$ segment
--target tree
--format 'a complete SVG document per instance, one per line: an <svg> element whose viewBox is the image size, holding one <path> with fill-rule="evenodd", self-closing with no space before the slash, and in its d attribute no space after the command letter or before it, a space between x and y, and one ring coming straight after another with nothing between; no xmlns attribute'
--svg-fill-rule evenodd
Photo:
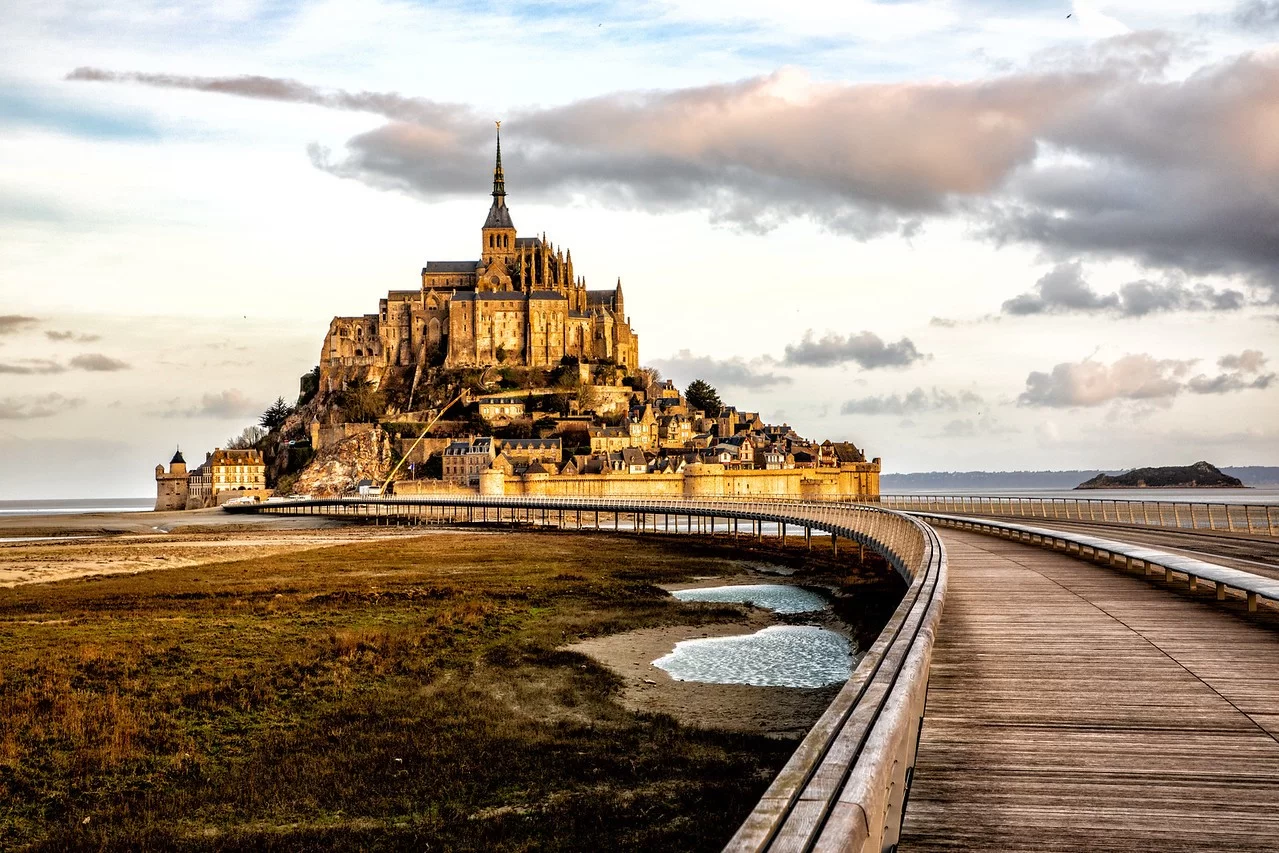
<svg viewBox="0 0 1279 853"><path fill-rule="evenodd" d="M583 384L579 387L577 393L578 413L584 413L592 410L599 405L600 399L600 394L594 385Z"/></svg>
<svg viewBox="0 0 1279 853"><path fill-rule="evenodd" d="M722 402L713 386L701 379L696 379L685 389L685 398L690 407L703 411L707 417L717 417L723 407Z"/></svg>
<svg viewBox="0 0 1279 853"><path fill-rule="evenodd" d="M281 427L294 410L280 397L260 416L259 424L268 430L273 431Z"/></svg>
<svg viewBox="0 0 1279 853"><path fill-rule="evenodd" d="M340 393L339 404L347 421L353 423L364 423L375 422L386 411L385 395L366 380L357 379L350 382Z"/></svg>
<svg viewBox="0 0 1279 853"><path fill-rule="evenodd" d="M229 439L226 444L227 449L246 449L254 447L259 441L267 435L267 430L257 425L251 425L247 427L238 435Z"/></svg>

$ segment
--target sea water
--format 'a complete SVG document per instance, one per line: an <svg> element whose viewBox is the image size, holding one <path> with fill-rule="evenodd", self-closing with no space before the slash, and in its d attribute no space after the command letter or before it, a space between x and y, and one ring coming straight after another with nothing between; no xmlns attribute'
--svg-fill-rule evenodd
<svg viewBox="0 0 1279 853"><path fill-rule="evenodd" d="M850 647L847 638L827 629L810 626L772 626L750 635L696 639L678 642L674 651L652 662L676 680L710 683L813 688L846 681L851 673Z"/></svg>
<svg viewBox="0 0 1279 853"><path fill-rule="evenodd" d="M740 603L749 602L753 605L780 613L801 613L823 610L827 605L826 600L818 594L796 586L776 584L752 584L723 586L677 590L672 593L674 597L682 601L726 603Z"/></svg>

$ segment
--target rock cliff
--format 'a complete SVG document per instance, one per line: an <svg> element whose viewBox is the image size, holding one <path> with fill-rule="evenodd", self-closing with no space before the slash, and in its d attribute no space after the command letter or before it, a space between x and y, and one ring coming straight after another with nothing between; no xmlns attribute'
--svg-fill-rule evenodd
<svg viewBox="0 0 1279 853"><path fill-rule="evenodd" d="M293 484L292 494L306 494L316 497L335 497L355 490L361 480L368 479L380 485L390 472L393 465L390 437L382 428L375 428L368 432L350 437L318 453Z"/></svg>

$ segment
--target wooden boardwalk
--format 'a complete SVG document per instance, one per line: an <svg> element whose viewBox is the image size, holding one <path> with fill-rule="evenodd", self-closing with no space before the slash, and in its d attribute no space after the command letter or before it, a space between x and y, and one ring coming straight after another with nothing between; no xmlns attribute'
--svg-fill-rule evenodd
<svg viewBox="0 0 1279 853"><path fill-rule="evenodd" d="M1034 547L979 534L939 529L949 553L949 590L934 653L926 713L900 850L1067 851L1279 851L1279 633L1272 619L1251 620L1108 569Z"/></svg>

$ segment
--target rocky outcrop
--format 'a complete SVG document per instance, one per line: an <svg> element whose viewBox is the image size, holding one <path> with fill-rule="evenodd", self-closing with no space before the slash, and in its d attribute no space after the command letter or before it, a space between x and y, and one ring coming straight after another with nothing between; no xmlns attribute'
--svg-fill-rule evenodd
<svg viewBox="0 0 1279 853"><path fill-rule="evenodd" d="M306 494L316 497L334 497L356 490L360 481L366 479L380 485L389 474L393 465L390 436L379 427L340 442L318 453L297 478L291 490L293 494Z"/></svg>
<svg viewBox="0 0 1279 853"><path fill-rule="evenodd" d="M1190 466L1180 466L1139 468L1117 476L1100 474L1076 486L1077 490L1098 489L1145 488L1244 488L1243 482L1238 479L1225 474L1205 460Z"/></svg>

